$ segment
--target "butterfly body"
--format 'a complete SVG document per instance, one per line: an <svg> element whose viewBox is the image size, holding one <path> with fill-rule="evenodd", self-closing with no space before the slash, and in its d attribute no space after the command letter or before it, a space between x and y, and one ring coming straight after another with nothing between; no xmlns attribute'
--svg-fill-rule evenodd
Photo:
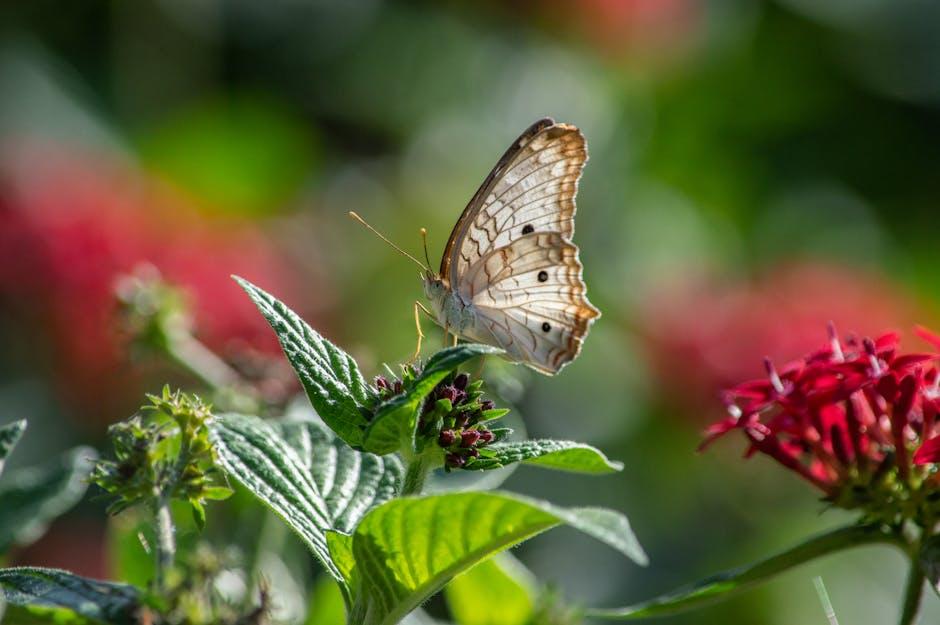
<svg viewBox="0 0 940 625"><path fill-rule="evenodd" d="M425 292L437 321L440 325L456 335L468 337L468 334L476 323L476 317L472 303L465 300L456 292L452 290L440 279L432 275L427 275L424 279Z"/></svg>
<svg viewBox="0 0 940 625"><path fill-rule="evenodd" d="M425 291L438 322L446 331L469 340L491 344L503 348L508 357L552 376L577 356L591 323L601 314L587 299L577 247L571 241L574 229L575 199L578 181L588 154L584 137L576 127L544 118L531 126L512 144L482 184L462 214L449 237L438 275L428 271L424 278Z"/></svg>

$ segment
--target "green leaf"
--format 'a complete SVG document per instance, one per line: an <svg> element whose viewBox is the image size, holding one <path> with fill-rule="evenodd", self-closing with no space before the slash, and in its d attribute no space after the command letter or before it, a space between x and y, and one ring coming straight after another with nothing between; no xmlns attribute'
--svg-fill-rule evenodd
<svg viewBox="0 0 940 625"><path fill-rule="evenodd" d="M353 450L339 440L324 426L314 422L267 422L259 418L225 413L210 422L210 432L221 467L276 513L296 532L335 579L342 581L343 577L327 550L326 533L331 530L349 531L370 508L395 495L402 475L401 465L397 458L381 458Z"/></svg>
<svg viewBox="0 0 940 625"><path fill-rule="evenodd" d="M519 462L547 468L579 473L598 474L614 473L623 469L622 463L609 460L602 452L592 446L575 442L543 439L512 442L501 442L492 444L485 449L495 452L494 458L500 463L495 468Z"/></svg>
<svg viewBox="0 0 940 625"><path fill-rule="evenodd" d="M314 408L327 425L351 446L360 447L364 428L369 424L363 412L375 396L363 378L355 361L352 357L320 335L287 306L268 293L239 277L233 277L245 290L274 330L286 356L299 378Z"/></svg>
<svg viewBox="0 0 940 625"><path fill-rule="evenodd" d="M926 540L920 549L919 558L921 568L925 576L934 590L940 596L940 536L934 535Z"/></svg>
<svg viewBox="0 0 940 625"><path fill-rule="evenodd" d="M619 620L634 620L674 614L694 609L713 602L726 600L783 572L817 558L834 552L854 547L879 543L895 544L904 550L904 543L898 536L877 525L863 525L841 528L811 539L793 548L756 563L717 574L685 587L636 605L622 608L587 610L587 614L592 617Z"/></svg>
<svg viewBox="0 0 940 625"><path fill-rule="evenodd" d="M477 356L503 353L501 349L481 344L462 344L457 346L446 348L434 354L427 362L421 374L404 393L391 399L379 406L374 417L366 430L363 442L363 449L381 455L389 454L401 449L403 441L412 441L417 418L417 411L425 397L451 372L465 362Z"/></svg>
<svg viewBox="0 0 940 625"><path fill-rule="evenodd" d="M138 623L139 593L133 586L87 579L62 570L31 567L0 569L0 593L8 605L8 618L17 614L48 622L65 623L72 625L105 623L111 625L132 625ZM20 608L14 613L14 605Z"/></svg>
<svg viewBox="0 0 940 625"><path fill-rule="evenodd" d="M633 534L626 517L617 512L599 508L561 508L542 501L502 492L469 492L394 499L374 509L362 520L352 537L352 550L355 560L351 586L356 587L355 579L360 579L358 602L369 601L370 622L385 625L396 623L449 582L452 578L476 564L537 534L561 524L567 524L604 542L639 563L646 564L646 556Z"/></svg>
<svg viewBox="0 0 940 625"><path fill-rule="evenodd" d="M0 427L0 474L2 474L5 461L8 456L19 440L26 428L27 424L26 420L20 420Z"/></svg>
<svg viewBox="0 0 940 625"><path fill-rule="evenodd" d="M477 565L458 576L445 587L445 595L452 615L458 625L527 625L534 612L534 597L536 586L533 575L508 553L502 553Z"/></svg>
<svg viewBox="0 0 940 625"><path fill-rule="evenodd" d="M86 479L91 470L96 454L92 448L78 447L66 453L43 466L20 469L5 476L0 488L0 554L13 545L26 545L40 537L47 527L48 523L69 509L80 500L87 488Z"/></svg>

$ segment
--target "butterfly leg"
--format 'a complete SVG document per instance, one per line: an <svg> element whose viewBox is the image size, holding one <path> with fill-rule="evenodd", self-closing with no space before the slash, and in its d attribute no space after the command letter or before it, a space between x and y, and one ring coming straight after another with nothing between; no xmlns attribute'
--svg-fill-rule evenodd
<svg viewBox="0 0 940 625"><path fill-rule="evenodd" d="M423 309L426 312L428 312L426 308L419 302L415 300L414 309L414 314L417 336L417 343L415 352L412 358L412 361L417 361L421 351L422 341L425 337L421 328L419 311Z"/></svg>

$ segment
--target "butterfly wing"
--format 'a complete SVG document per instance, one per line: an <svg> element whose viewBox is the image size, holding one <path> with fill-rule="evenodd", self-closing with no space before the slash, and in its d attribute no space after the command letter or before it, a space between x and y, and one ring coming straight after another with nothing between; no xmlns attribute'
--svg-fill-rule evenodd
<svg viewBox="0 0 940 625"><path fill-rule="evenodd" d="M510 358L527 364L544 373L554 374L579 354L581 346L591 324L601 313L588 302L577 247L557 232L536 232L519 238L508 245L492 251L473 267L467 278L475 292L472 301L476 314L476 322L470 338L495 343L505 349Z"/></svg>
<svg viewBox="0 0 940 625"><path fill-rule="evenodd" d="M474 306L479 320L467 338L498 344L513 358L546 373L554 373L577 355L591 322L600 314L587 300L577 248L570 240L573 233L577 184L587 157L586 142L577 127L542 119L527 129L502 157L465 210L450 236L442 263L441 274L461 298Z"/></svg>

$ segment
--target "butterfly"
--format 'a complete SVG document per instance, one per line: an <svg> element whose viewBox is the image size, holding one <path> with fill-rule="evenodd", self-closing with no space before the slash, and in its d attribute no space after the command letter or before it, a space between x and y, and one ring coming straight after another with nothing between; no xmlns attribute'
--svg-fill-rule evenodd
<svg viewBox="0 0 940 625"><path fill-rule="evenodd" d="M528 127L505 152L469 202L450 234L437 273L422 265L425 293L431 304L432 314L446 332L470 341L489 344L504 349L508 358L552 376L577 357L591 325L601 314L587 299L578 248L572 241L578 184L587 156L586 142L578 127L543 118Z"/></svg>

